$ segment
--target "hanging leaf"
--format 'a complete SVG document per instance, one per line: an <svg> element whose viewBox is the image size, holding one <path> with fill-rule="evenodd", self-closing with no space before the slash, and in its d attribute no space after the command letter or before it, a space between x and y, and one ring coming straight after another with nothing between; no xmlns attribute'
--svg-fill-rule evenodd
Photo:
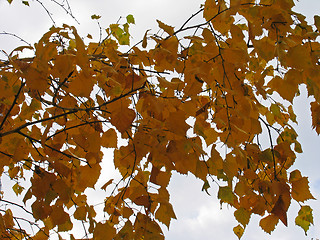
<svg viewBox="0 0 320 240"><path fill-rule="evenodd" d="M295 224L301 227L304 231L307 236L307 232L311 224L313 224L313 217L312 210L310 206L301 206L300 211L299 209L298 215L295 219Z"/></svg>
<svg viewBox="0 0 320 240"><path fill-rule="evenodd" d="M162 29L171 36L172 35L174 34L174 28L171 26L165 24L159 20L157 20L157 22L160 28Z"/></svg>
<svg viewBox="0 0 320 240"><path fill-rule="evenodd" d="M243 235L244 231L243 227L240 225L239 225L235 227L234 226L233 230L235 234L236 234L239 239L241 239L242 235Z"/></svg>
<svg viewBox="0 0 320 240"><path fill-rule="evenodd" d="M279 218L272 214L271 214L260 220L259 226L266 232L270 234L271 234L271 233L275 228L275 227L277 224L279 220Z"/></svg>

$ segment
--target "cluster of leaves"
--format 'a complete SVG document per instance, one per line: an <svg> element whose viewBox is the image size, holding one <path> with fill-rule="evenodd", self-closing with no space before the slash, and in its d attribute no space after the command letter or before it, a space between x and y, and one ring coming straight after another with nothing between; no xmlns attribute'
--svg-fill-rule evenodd
<svg viewBox="0 0 320 240"><path fill-rule="evenodd" d="M83 222L85 237L97 239L164 239L159 223L169 226L170 220L176 217L170 202L167 187L173 172L184 174L190 173L203 181L203 190L208 191L213 181L218 185L217 198L235 208L235 217L239 223L233 230L240 239L253 213L261 216L260 227L270 234L280 221L287 226L287 212L292 200L302 205L295 222L306 231L313 222L312 209L302 203L313 198L309 190L307 177L303 177L299 170L290 170L297 153L302 152L296 133L290 124L297 121L292 106L293 100L299 93L299 85L304 84L314 100L311 104L313 127L320 134L320 70L319 66L320 44L316 41L320 27L320 18L316 16L314 28L307 23L304 16L293 11L294 0L206 0L201 9L177 29L158 21L162 36L145 34L144 39L124 53L119 50L119 44L129 44L128 26L135 21L130 14L125 24L112 24L106 31L108 35L103 41L86 45L74 27L51 28L34 47L35 55L31 58L19 58L19 54L25 47L18 48L0 63L0 156L0 172L7 175L16 182L13 191L24 196L23 203L13 203L1 197L3 203L22 208L31 215L30 219L23 219L6 209L0 209L0 238L33 239L48 239L50 234L71 231L76 221ZM104 200L104 219L97 219L95 208L87 203L86 189L93 188L101 174L102 147L114 149L114 165L123 177L118 181L106 179L103 189L114 187ZM39 231L33 235L19 227L22 220L39 227ZM203 13L204 22L190 26L190 19ZM26 190L20 183L25 178L29 178L30 186ZM31 203L31 211L24 207L25 203ZM260 143L261 138L268 140L268 144Z"/></svg>

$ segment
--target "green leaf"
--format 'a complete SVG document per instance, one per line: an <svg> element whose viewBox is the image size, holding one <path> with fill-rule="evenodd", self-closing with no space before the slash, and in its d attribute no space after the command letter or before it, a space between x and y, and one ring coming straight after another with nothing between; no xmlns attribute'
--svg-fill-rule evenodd
<svg viewBox="0 0 320 240"><path fill-rule="evenodd" d="M241 208L237 209L234 213L234 215L237 221L244 226L246 226L249 222L251 214L247 210L243 208Z"/></svg>
<svg viewBox="0 0 320 240"><path fill-rule="evenodd" d="M219 187L218 196L218 198L222 201L220 202L224 202L228 203L233 204L234 199L234 195L230 187L226 186L222 187Z"/></svg>
<svg viewBox="0 0 320 240"><path fill-rule="evenodd" d="M29 6L29 2L27 1L22 1L23 4L27 6Z"/></svg>
<svg viewBox="0 0 320 240"><path fill-rule="evenodd" d="M9 4L11 4L13 0L7 0Z"/></svg>
<svg viewBox="0 0 320 240"><path fill-rule="evenodd" d="M202 188L202 191L204 191L209 195L210 195L208 191L208 190L210 187L209 183L207 182L209 181L205 181Z"/></svg>
<svg viewBox="0 0 320 240"><path fill-rule="evenodd" d="M120 35L118 39L119 40L119 44L122 45L129 45L130 43L130 38L129 40L130 35L127 33L123 33L125 34Z"/></svg>
<svg viewBox="0 0 320 240"><path fill-rule="evenodd" d="M135 20L133 16L134 15L129 14L126 18L127 19L127 23L135 24Z"/></svg>
<svg viewBox="0 0 320 240"><path fill-rule="evenodd" d="M281 117L281 112L280 107L276 104L271 104L270 109L273 114L278 117Z"/></svg>
<svg viewBox="0 0 320 240"><path fill-rule="evenodd" d="M101 17L101 16L94 14L92 16L91 14L91 19L100 19Z"/></svg>
<svg viewBox="0 0 320 240"><path fill-rule="evenodd" d="M299 226L305 231L305 235L307 235L307 232L311 224L313 224L313 217L312 210L310 206L301 206L301 208L299 212L298 211L298 215L295 219L295 224Z"/></svg>

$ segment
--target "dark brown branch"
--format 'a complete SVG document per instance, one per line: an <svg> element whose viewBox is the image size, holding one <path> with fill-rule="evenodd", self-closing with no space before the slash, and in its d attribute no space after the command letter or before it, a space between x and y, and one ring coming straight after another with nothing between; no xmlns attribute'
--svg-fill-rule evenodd
<svg viewBox="0 0 320 240"><path fill-rule="evenodd" d="M17 103L18 98L22 90L26 83L27 82L21 82L21 85L19 89L17 94L16 95L12 104L10 108L6 114L3 120L0 125L0 131L1 131L2 128L5 122L9 116L13 108ZM3 136L0 132L0 134L0 137Z"/></svg>

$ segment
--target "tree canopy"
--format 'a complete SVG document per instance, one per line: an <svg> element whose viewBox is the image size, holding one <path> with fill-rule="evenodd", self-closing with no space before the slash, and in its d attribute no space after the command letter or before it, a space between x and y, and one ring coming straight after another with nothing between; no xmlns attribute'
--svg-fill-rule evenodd
<svg viewBox="0 0 320 240"><path fill-rule="evenodd" d="M214 184L218 187L217 196L221 203L232 206L235 210L234 215L239 224L232 229L240 240L253 214L260 216L260 227L270 234L279 222L287 226L287 212L292 201L298 202L301 207L294 222L306 232L313 221L312 209L304 202L314 198L309 189L309 180L297 169L291 169L297 155L302 152L297 133L292 126L297 121L292 102L299 94L299 86L304 84L313 100L311 104L312 128L320 134L320 44L318 40L320 28L320 16L314 16L314 24L310 25L302 14L293 11L294 0L206 0L182 26L174 27L157 20L160 30L156 35L148 30L141 41L131 46L129 27L136 22L131 14L105 29L105 35L99 40L86 43L73 26L52 27L34 46L22 46L7 54L7 59L0 61L0 173L15 182L12 191L21 198L21 202L14 202L0 195L0 202L6 203L0 207L0 236L4 239L45 239L65 232L70 234L70 239L78 238L70 233L76 226L82 226L84 239L165 239L161 227L170 225L170 220L176 218L167 187L173 173L192 174L202 181L205 193ZM103 220L97 217L97 209L87 202L87 189L94 188L99 176L104 178ZM101 172L101 161L112 161L121 175L121 179L110 179ZM103 148L113 149L113 159L103 159ZM22 217L10 210L10 206L18 207L28 216ZM35 54L31 57L23 57L20 52L30 48ZM189 22L200 15L203 21L194 25ZM34 232L26 230L21 223L27 223L34 228ZM99 15L92 15L92 19L100 19ZM123 50L122 45L127 45L129 50ZM27 6L29 1L21 1Z"/></svg>

